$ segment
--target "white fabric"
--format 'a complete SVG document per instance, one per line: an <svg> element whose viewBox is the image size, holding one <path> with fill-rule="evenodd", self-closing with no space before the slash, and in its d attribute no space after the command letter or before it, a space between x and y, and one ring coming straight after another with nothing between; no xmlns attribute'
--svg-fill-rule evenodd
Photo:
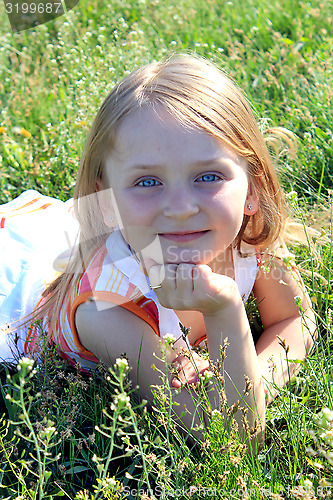
<svg viewBox="0 0 333 500"><path fill-rule="evenodd" d="M78 224L74 217L72 208L73 200L63 202L50 197L44 196L33 190L29 190L23 193L11 202L0 206L0 221L5 218L4 225L0 230L0 360L9 362L14 361L23 353L23 344L25 339L26 327L16 334L6 335L7 325L31 313L46 286L55 277L54 261L58 255L73 245L78 229ZM47 208L43 209L46 204L51 204Z"/></svg>

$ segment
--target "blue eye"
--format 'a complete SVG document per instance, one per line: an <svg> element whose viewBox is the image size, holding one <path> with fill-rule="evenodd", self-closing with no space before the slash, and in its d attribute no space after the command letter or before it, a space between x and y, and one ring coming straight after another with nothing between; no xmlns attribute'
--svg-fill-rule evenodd
<svg viewBox="0 0 333 500"><path fill-rule="evenodd" d="M212 182L216 180L220 180L220 176L219 178L217 175L211 173L207 174L204 174L196 180L203 179L203 182ZM200 182L202 182L201 180Z"/></svg>
<svg viewBox="0 0 333 500"><path fill-rule="evenodd" d="M144 179L140 181L139 181L137 185L143 187L154 187L159 184L155 184L157 183L162 184L157 181L157 180L150 178L146 178L148 179Z"/></svg>

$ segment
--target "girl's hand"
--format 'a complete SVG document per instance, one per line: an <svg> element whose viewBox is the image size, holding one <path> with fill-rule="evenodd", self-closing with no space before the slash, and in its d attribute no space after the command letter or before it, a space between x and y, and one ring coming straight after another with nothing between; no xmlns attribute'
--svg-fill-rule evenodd
<svg viewBox="0 0 333 500"><path fill-rule="evenodd" d="M205 315L212 315L225 308L229 305L233 305L240 302L240 296L237 284L234 280L224 275L214 273L208 265L198 265L186 263L160 265L150 259L148 263L145 260L145 266L147 270L152 288L154 289L160 302L164 307L177 310L195 310L200 312ZM155 289L158 285L162 286Z"/></svg>
<svg viewBox="0 0 333 500"><path fill-rule="evenodd" d="M179 388L184 385L191 384L196 384L198 381L199 375L203 373L209 369L209 364L208 360L202 358L195 351L190 351L190 352L178 355L175 359L171 364L172 368L178 372L171 381L171 386L175 388Z"/></svg>

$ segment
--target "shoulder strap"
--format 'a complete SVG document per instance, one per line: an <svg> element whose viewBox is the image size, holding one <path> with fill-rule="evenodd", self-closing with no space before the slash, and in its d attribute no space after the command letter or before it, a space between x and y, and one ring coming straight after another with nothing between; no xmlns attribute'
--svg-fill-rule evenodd
<svg viewBox="0 0 333 500"><path fill-rule="evenodd" d="M124 297L112 292L102 291L91 292L85 292L76 297L72 305L70 313L70 324L73 336L74 342L80 354L94 358L96 357L81 344L75 323L75 314L78 306L91 298L95 300L105 301L123 307L138 316L148 324L154 331L156 335L160 336L158 325L148 314L144 309L133 302Z"/></svg>

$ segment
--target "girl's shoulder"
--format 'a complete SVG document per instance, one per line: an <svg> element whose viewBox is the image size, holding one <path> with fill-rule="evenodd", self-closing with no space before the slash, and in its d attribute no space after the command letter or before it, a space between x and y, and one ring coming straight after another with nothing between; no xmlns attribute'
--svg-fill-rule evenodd
<svg viewBox="0 0 333 500"><path fill-rule="evenodd" d="M304 310L311 308L311 303L299 273L294 262L294 255L288 249L283 240L278 240L276 244L267 249L261 251L262 261L254 287L254 291L256 298L260 315L264 328L266 328L285 319L299 316L300 312L299 305L300 302Z"/></svg>
<svg viewBox="0 0 333 500"><path fill-rule="evenodd" d="M283 238L279 237L273 244L266 248L258 248L257 250L260 261L260 270L267 273L272 267L276 266L289 269L296 268L295 260L295 256L288 248Z"/></svg>

